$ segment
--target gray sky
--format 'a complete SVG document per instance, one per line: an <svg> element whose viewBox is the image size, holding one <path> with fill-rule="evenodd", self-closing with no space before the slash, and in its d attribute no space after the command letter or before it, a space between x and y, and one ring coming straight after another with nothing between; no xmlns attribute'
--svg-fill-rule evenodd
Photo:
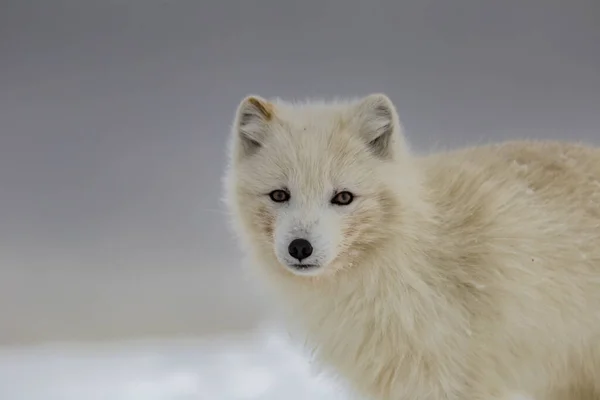
<svg viewBox="0 0 600 400"><path fill-rule="evenodd" d="M512 138L565 138L600 143L600 3L596 0L452 0L377 0L229 1L207 0L4 0L0 8L0 340L104 337L135 334L199 333L251 324L260 309L240 271L238 250L228 231L219 201L229 123L239 100L248 93L289 98L330 97L385 92L395 101L413 146L419 151Z"/></svg>

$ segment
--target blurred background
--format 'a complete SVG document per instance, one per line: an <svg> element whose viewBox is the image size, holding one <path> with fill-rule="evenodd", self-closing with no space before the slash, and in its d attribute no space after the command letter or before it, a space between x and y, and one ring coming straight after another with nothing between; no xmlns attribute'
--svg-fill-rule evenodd
<svg viewBox="0 0 600 400"><path fill-rule="evenodd" d="M55 357L65 357L66 343L87 343L85 346L152 338L171 341L174 337L218 338L260 331L273 314L258 290L240 269L240 253L224 218L220 181L225 162L225 146L233 111L243 96L250 93L291 98L365 95L385 91L396 104L412 145L419 152L513 138L571 139L600 144L600 2L595 0L3 0L0 5L0 344L10 355L0 358L0 396L2 399L126 398L122 392L92 396L79 377L81 364L60 364L64 386L50 386L56 382L56 360L41 357L32 348L59 343ZM127 399L268 398L268 383L261 393L200 395L199 373L179 379L173 387L186 387L182 398L176 390L163 395L145 385ZM24 377L36 371L54 397L39 389L38 398ZM91 383L107 379L106 369L88 376ZM121 365L125 356L113 349L113 365ZM93 356L69 353L81 363ZM245 348L263 354L252 340ZM213 376L212 382L226 382L225 374ZM66 386L79 379L79 392ZM206 361L206 352L190 365Z"/></svg>

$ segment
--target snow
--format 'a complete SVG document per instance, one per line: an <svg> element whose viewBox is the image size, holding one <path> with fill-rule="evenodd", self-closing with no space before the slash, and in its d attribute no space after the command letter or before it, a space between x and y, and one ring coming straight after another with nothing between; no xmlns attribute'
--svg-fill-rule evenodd
<svg viewBox="0 0 600 400"><path fill-rule="evenodd" d="M231 335L214 338L199 338L171 340L141 340L98 345L66 343L18 348L0 348L0 399L15 400L152 400L264 400L345 399L342 389L323 377L317 375L305 356L290 343L283 331L270 328L235 336Z"/></svg>

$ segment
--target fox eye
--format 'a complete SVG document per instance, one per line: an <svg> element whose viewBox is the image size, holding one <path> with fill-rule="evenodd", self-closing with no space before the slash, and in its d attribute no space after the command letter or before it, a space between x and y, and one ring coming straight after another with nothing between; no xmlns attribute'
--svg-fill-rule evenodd
<svg viewBox="0 0 600 400"><path fill-rule="evenodd" d="M343 191L338 193L331 199L331 203L335 205L344 206L348 205L353 202L354 196L351 192L345 191Z"/></svg>
<svg viewBox="0 0 600 400"><path fill-rule="evenodd" d="M280 203L286 202L290 199L290 195L287 191L283 190L275 190L269 193L269 195L270 199L275 202Z"/></svg>

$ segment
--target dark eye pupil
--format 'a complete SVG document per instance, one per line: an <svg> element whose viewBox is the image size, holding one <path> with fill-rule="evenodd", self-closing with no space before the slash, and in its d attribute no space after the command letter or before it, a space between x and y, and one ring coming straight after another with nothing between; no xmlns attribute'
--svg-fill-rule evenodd
<svg viewBox="0 0 600 400"><path fill-rule="evenodd" d="M271 199L275 202L284 202L288 200L290 195L286 192L282 190L274 190L276 191L272 191L269 195Z"/></svg>
<svg viewBox="0 0 600 400"><path fill-rule="evenodd" d="M345 191L339 193L333 198L332 203L339 205L346 205L350 204L353 200L353 195L349 192Z"/></svg>

